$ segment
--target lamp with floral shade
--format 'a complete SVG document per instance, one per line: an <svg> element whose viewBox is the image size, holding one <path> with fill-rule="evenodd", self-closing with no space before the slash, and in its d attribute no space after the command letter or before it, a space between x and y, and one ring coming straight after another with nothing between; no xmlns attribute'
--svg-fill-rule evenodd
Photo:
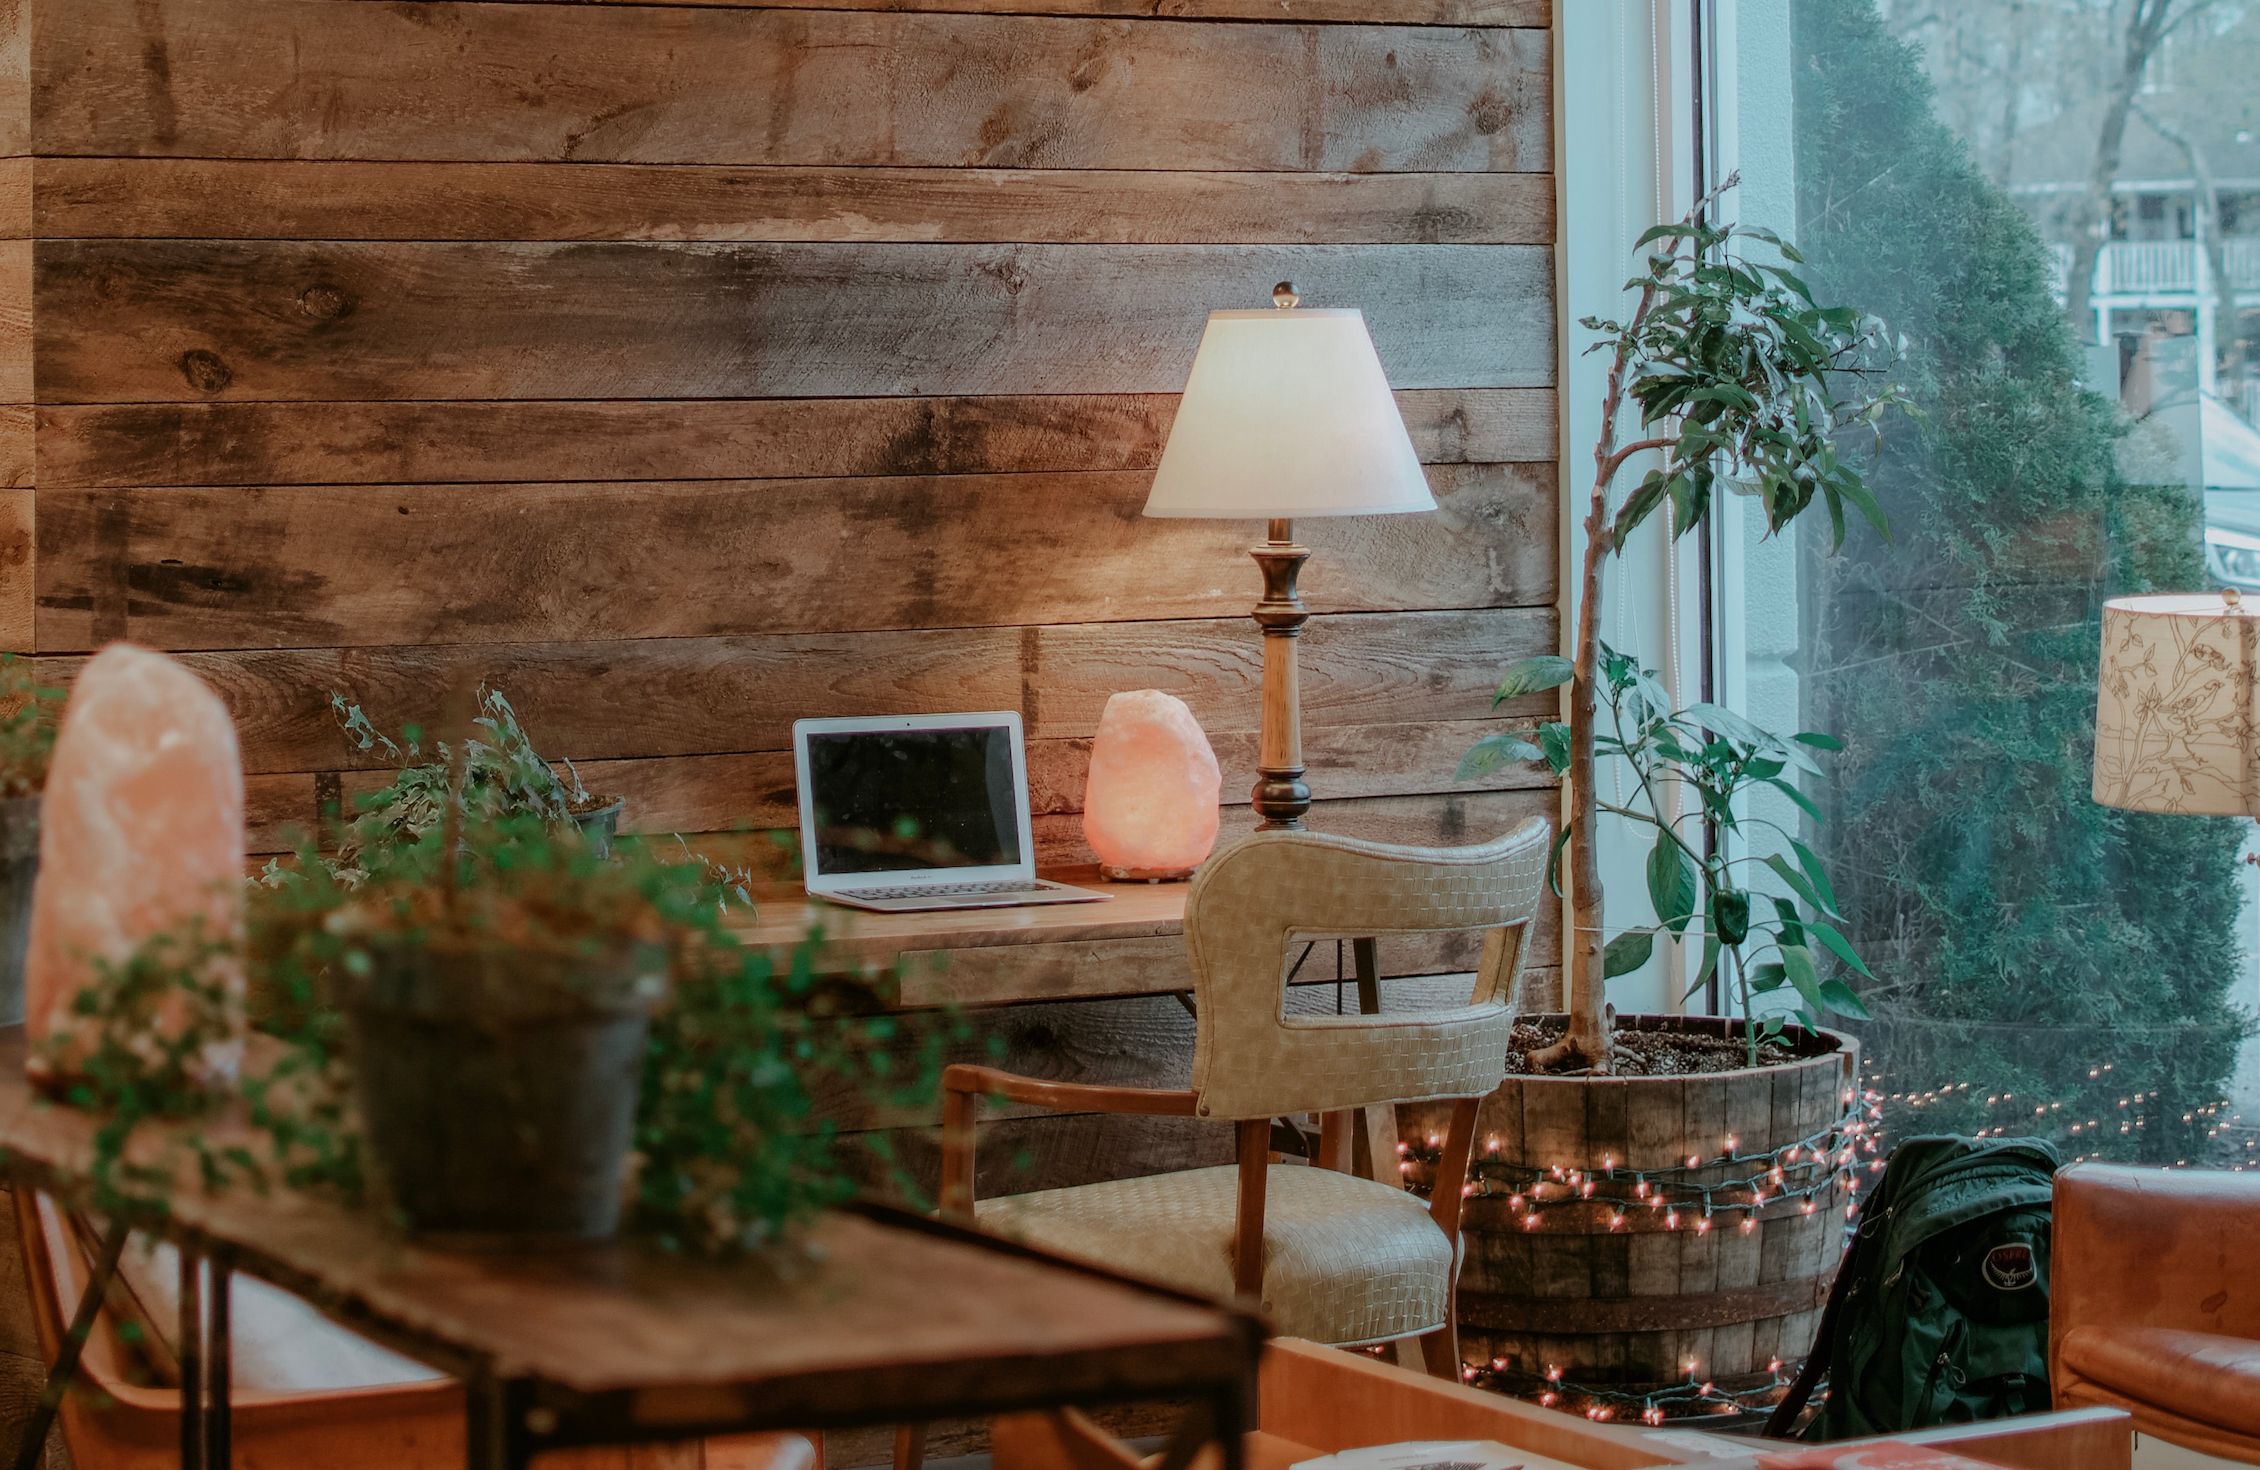
<svg viewBox="0 0 2260 1470"><path fill-rule="evenodd" d="M2092 788L2095 801L2115 807L2163 813L2260 816L2260 780L2255 780L2254 707L2256 676L2260 676L2260 608L2245 608L2235 588L2216 594L2161 594L2116 598L2105 603Z"/></svg>

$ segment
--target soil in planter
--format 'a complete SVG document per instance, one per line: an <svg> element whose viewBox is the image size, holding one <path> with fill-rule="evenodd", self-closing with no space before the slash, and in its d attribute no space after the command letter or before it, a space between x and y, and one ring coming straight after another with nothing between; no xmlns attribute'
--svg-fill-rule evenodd
<svg viewBox="0 0 2260 1470"><path fill-rule="evenodd" d="M1659 1076L1721 1073L1749 1067L1748 1052L1743 1039L1691 1032L1636 1029L1619 1022L1613 1034L1616 1051L1613 1073L1618 1076ZM1506 1062L1509 1075L1529 1075L1526 1053L1558 1043L1567 1030L1566 1017L1523 1019L1515 1024ZM1802 1053L1780 1040L1762 1041L1758 1049L1759 1066L1780 1066L1797 1059Z"/></svg>

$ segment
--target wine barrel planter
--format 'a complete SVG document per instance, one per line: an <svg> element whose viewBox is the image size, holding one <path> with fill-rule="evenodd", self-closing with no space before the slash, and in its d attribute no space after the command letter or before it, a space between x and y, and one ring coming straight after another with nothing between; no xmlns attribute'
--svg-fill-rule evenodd
<svg viewBox="0 0 2260 1470"><path fill-rule="evenodd" d="M1650 1077L1512 1077L1483 1104L1465 1225L1466 1254L1458 1298L1462 1358L1518 1378L1558 1372L1572 1382L1636 1389L1702 1379L1727 1385L1786 1369L1808 1351L1842 1248L1849 1192L1838 1172L1846 1147L1867 1180L1866 1114L1856 1107L1857 1043L1836 1033L1789 1028L1787 1036L1800 1055L1786 1064L1723 1073ZM1710 1017L1630 1016L1618 1024L1740 1037L1740 1022ZM1409 1107L1401 1115L1409 1130L1431 1130L1431 1119ZM1792 1144L1800 1147L1776 1180L1769 1167ZM1813 1161L1814 1145L1828 1149L1825 1164Z"/></svg>

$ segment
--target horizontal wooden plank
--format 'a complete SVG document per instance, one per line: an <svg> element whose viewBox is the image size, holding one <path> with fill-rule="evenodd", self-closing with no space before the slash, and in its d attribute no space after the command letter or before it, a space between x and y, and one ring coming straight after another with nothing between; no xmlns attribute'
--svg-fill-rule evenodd
<svg viewBox="0 0 2260 1470"><path fill-rule="evenodd" d="M1558 623L1552 609L1356 615L1313 619L1302 634L1299 661L1302 718L1307 733L1319 726L1397 725L1476 718L1488 713L1490 695L1506 667L1557 647ZM1108 697L1123 690L1159 688L1182 699L1211 733L1257 728L1262 646L1245 619L1072 626L1037 629L1024 712L1030 731L1043 739L1091 736ZM1513 718L1554 711L1558 703L1552 691L1502 707Z"/></svg>
<svg viewBox="0 0 2260 1470"><path fill-rule="evenodd" d="M406 7L307 0L77 0L45 10L33 60L38 152L43 155L1203 170L1544 171L1550 162L1550 36L1538 30L1320 26L770 9L426 3Z"/></svg>
<svg viewBox="0 0 2260 1470"><path fill-rule="evenodd" d="M0 9L0 157L28 156L32 151L32 88L31 65L33 17L36 6L31 0L14 0Z"/></svg>
<svg viewBox="0 0 2260 1470"><path fill-rule="evenodd" d="M27 239L0 239L0 404L26 404L33 401L33 243Z"/></svg>
<svg viewBox="0 0 2260 1470"><path fill-rule="evenodd" d="M1147 473L556 485L329 487L40 491L39 636L41 652L86 651L121 636L162 650L695 637L1208 616L1243 611L1259 587L1245 553L1254 528L1242 522L1142 518ZM1300 533L1315 553L1302 582L1307 603L1317 611L1543 605L1554 600L1556 488L1536 466L1435 466L1436 514L1308 520Z"/></svg>
<svg viewBox="0 0 2260 1470"><path fill-rule="evenodd" d="M395 732L409 722L435 728L442 692L459 671L472 671L507 692L542 752L579 762L790 749L790 722L801 717L1021 709L1036 740L1088 737L1110 693L1160 685L1183 695L1215 740L1256 727L1261 638L1247 618L1105 626L473 646L410 646L183 654L178 658L219 693L237 724L246 771L258 774L380 768L382 755L355 751L341 736L327 703L333 690L364 706L379 725ZM1542 609L1316 616L1305 632L1300 662L1306 743L1316 751L1329 728L1482 720L1500 672L1521 658L1559 646L1557 616ZM43 656L40 676L67 685L85 659ZM1555 707L1551 692L1505 706L1507 717L1524 717Z"/></svg>
<svg viewBox="0 0 2260 1470"><path fill-rule="evenodd" d="M1454 846L1475 844L1498 837L1533 815L1553 821L1559 801L1551 789L1472 792L1464 794L1377 797L1315 802L1305 822L1311 830L1409 846ZM1084 841L1079 817L1052 815L1035 820L1035 837L1040 865L1061 867L1093 864L1098 860ZM1259 821L1251 807L1227 807L1223 814L1220 843L1254 832ZM1553 963L1559 955L1548 949L1532 955L1534 962ZM1472 954L1451 968L1474 963Z"/></svg>
<svg viewBox="0 0 2260 1470"><path fill-rule="evenodd" d="M287 160L47 158L38 163L36 202L29 159L0 170L0 229L28 235L7 211L36 209L39 237L361 240L1153 243L1377 243L1550 244L1554 237L1553 179L1536 173L1240 173L1100 170L662 166L572 163L449 163Z"/></svg>
<svg viewBox="0 0 2260 1470"><path fill-rule="evenodd" d="M950 13L1135 16L1185 20L1239 19L1357 24L1420 24L1497 27L1547 27L1551 22L1551 0L916 0L917 10ZM773 8L858 9L890 10L908 8L905 0L765 0ZM746 0L669 0L677 5L743 5ZM646 0L535 0L539 3L650 3Z"/></svg>
<svg viewBox="0 0 2260 1470"><path fill-rule="evenodd" d="M0 489L0 651L27 652L34 647L33 561L36 542L36 504L32 490L11 486Z"/></svg>
<svg viewBox="0 0 2260 1470"><path fill-rule="evenodd" d="M28 157L0 157L0 238L30 238L33 234L33 160ZM0 107L5 105L5 82L0 80Z"/></svg>
<svg viewBox="0 0 2260 1470"><path fill-rule="evenodd" d="M1360 305L1397 388L1542 387L1553 381L1551 250L1523 245L1238 246L624 243L220 242L69 240L38 242L36 349L44 403L213 400L804 397L1181 391L1209 308L1266 305L1273 282L1294 281L1308 305Z"/></svg>
<svg viewBox="0 0 2260 1470"><path fill-rule="evenodd" d="M859 399L143 404L49 406L39 412L39 451L43 483L52 488L95 487L785 478L1151 469L1157 462L1177 406L1174 394ZM1535 463L1555 458L1556 408L1552 389L1401 390L1396 399L1422 459L1430 463ZM22 463L29 466L28 409Z"/></svg>
<svg viewBox="0 0 2260 1470"><path fill-rule="evenodd" d="M798 821L793 758L788 750L576 762L577 771L589 790L627 799L621 830L646 834L792 828ZM1551 786L1554 779L1539 765L1518 762L1471 783L1453 780L1455 765L1468 746L1486 734L1515 727L1515 721L1468 720L1409 725L1313 726L1304 742L1312 789L1328 799ZM285 852L298 845L290 830L313 835L325 830L319 815L324 799L349 812L353 797L389 783L385 770L267 773L250 778L261 792L252 802L250 851ZM1030 740L1027 748L1032 810L1045 815L1080 813L1090 750L1089 740ZM1246 805L1254 783L1258 744L1254 732L1232 730L1211 737L1223 773L1221 797L1225 805Z"/></svg>
<svg viewBox="0 0 2260 1470"><path fill-rule="evenodd" d="M34 481L35 451L35 408L27 404L0 405L0 488L29 488Z"/></svg>

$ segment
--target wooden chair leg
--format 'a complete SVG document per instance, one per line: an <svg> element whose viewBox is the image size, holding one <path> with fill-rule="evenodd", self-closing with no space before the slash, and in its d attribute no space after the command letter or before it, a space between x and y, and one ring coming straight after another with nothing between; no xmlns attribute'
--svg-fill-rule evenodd
<svg viewBox="0 0 2260 1470"><path fill-rule="evenodd" d="M1392 1103L1370 1104L1359 1111L1360 1123L1367 1142L1370 1161L1369 1177L1375 1181L1397 1187L1403 1187L1404 1173L1399 1167L1401 1160L1397 1150L1400 1139L1396 1106Z"/></svg>
<svg viewBox="0 0 2260 1470"><path fill-rule="evenodd" d="M1462 1367L1460 1361L1455 1322L1448 1321L1442 1326L1417 1338L1425 1361L1425 1370L1432 1375L1455 1383L1461 1381Z"/></svg>
<svg viewBox="0 0 2260 1470"><path fill-rule="evenodd" d="M893 1458L893 1470L921 1470L925 1455L928 1427L925 1423L897 1427Z"/></svg>

